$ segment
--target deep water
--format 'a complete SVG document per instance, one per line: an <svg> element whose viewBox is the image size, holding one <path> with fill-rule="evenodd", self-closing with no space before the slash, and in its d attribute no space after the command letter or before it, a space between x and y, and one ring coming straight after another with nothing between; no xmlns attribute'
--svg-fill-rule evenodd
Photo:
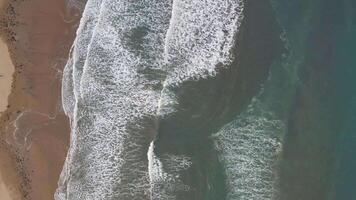
<svg viewBox="0 0 356 200"><path fill-rule="evenodd" d="M291 102L291 109L284 115L288 118L280 169L280 190L282 199L294 200L301 199L305 200L326 199L354 199L356 195L354 188L355 184L355 157L351 155L356 146L355 139L355 89L356 61L353 55L355 51L355 10L355 1L340 1L320 0L318 1L272 1L276 9L281 26L285 30L289 54L295 55L287 58L288 65L296 69L297 81L295 94Z"/></svg>

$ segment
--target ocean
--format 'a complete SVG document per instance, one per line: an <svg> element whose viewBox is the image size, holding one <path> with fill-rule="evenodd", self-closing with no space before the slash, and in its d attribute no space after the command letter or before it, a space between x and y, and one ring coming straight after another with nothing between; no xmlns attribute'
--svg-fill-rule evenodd
<svg viewBox="0 0 356 200"><path fill-rule="evenodd" d="M71 122L71 144L55 196L56 200L104 199L109 200L274 200L323 200L332 199L339 200L356 198L353 188L356 162L353 155L356 143L355 136L354 75L356 71L355 61L353 57L356 4L349 0L336 1L326 0L259 1L255 0L145 0L133 1L90 0L86 1L70 1L70 5L84 10L68 62L63 73L62 95L63 107Z"/></svg>

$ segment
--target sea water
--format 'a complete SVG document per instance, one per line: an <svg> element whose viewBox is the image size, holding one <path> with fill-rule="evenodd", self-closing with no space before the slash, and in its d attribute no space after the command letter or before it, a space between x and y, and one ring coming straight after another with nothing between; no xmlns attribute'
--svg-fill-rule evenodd
<svg viewBox="0 0 356 200"><path fill-rule="evenodd" d="M354 87L355 61L353 57L355 22L355 5L349 0L334 2L330 0L305 1L209 0L147 0L133 1L89 0L85 1L70 1L71 5L80 8L85 7L68 63L63 73L63 107L71 122L71 144L55 197L58 200L104 199L137 200L151 199L258 200L263 199L300 200L351 199L355 196L352 186L355 179L353 152L355 146L354 135Z"/></svg>

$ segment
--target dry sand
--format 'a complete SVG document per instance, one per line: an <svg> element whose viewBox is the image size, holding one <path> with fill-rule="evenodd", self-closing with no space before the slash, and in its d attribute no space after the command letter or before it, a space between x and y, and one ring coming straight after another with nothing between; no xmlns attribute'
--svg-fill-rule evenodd
<svg viewBox="0 0 356 200"><path fill-rule="evenodd" d="M3 200L12 200L13 198L11 196L10 191L2 180L2 177L0 177L0 198Z"/></svg>
<svg viewBox="0 0 356 200"><path fill-rule="evenodd" d="M4 111L6 108L8 104L8 97L11 91L12 77L12 76L14 72L14 67L11 60L7 45L6 44L1 38L0 41L0 113Z"/></svg>
<svg viewBox="0 0 356 200"><path fill-rule="evenodd" d="M15 169L16 162L13 162L11 155L5 147L4 143L0 142L0 200L20 200L22 196L21 186L21 182L20 177ZM12 77L14 72L14 68L6 42L0 37L0 115L7 108L8 102L8 97L11 91ZM0 0L0 12L2 12L5 4L6 4L5 0Z"/></svg>
<svg viewBox="0 0 356 200"><path fill-rule="evenodd" d="M74 38L79 15L68 13L63 0L29 0L25 1L11 0L7 8L4 20L0 21L1 28L5 33L15 70L11 94L9 96L9 105L0 119L0 155L0 174L14 174L0 182L0 193L7 196L0 196L0 200L7 198L12 195L11 200L23 199L38 200L52 200L66 155L68 147L70 130L68 120L61 109L61 81L62 71L65 64L70 47ZM9 158L6 161L1 156Z"/></svg>
<svg viewBox="0 0 356 200"><path fill-rule="evenodd" d="M8 97L11 91L12 76L14 72L14 67L12 63L6 42L1 38L0 39L0 114L5 110L8 104ZM2 0L0 0L0 12L2 12L7 2L8 1Z"/></svg>
<svg viewBox="0 0 356 200"><path fill-rule="evenodd" d="M0 0L0 9L2 9L5 5L7 2L7 0Z"/></svg>

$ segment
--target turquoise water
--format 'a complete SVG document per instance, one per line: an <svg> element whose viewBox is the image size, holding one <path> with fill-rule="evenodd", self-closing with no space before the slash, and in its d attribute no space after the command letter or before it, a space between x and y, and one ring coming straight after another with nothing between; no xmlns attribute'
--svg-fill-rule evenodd
<svg viewBox="0 0 356 200"><path fill-rule="evenodd" d="M291 107L287 114L288 128L284 140L284 148L280 171L280 188L282 199L336 199L352 199L356 197L354 189L355 183L355 159L352 155L356 146L355 139L355 85L356 65L354 56L356 40L355 35L355 1L337 1L321 0L319 1L273 1L281 25L286 32L286 37L289 42L289 53L295 55L288 58L288 67L296 69L297 82L294 97L290 102Z"/></svg>
<svg viewBox="0 0 356 200"><path fill-rule="evenodd" d="M243 111L228 125L219 132L222 137L220 146L227 158L222 161L227 167L228 199L266 199L303 200L352 199L356 198L355 185L356 144L355 129L356 60L354 56L356 48L355 19L356 4L352 1L331 1L327 0L313 1L286 1L270 0L272 5L283 45L283 51L273 59L268 80L264 82L263 88L250 104L247 110ZM263 46L264 51L272 51L269 46ZM274 146L275 142L280 144L281 150ZM240 146L226 148L229 145ZM241 157L249 157L244 161ZM235 177L229 181L229 176ZM275 41L272 46L279 44ZM259 161L265 165L258 165Z"/></svg>

